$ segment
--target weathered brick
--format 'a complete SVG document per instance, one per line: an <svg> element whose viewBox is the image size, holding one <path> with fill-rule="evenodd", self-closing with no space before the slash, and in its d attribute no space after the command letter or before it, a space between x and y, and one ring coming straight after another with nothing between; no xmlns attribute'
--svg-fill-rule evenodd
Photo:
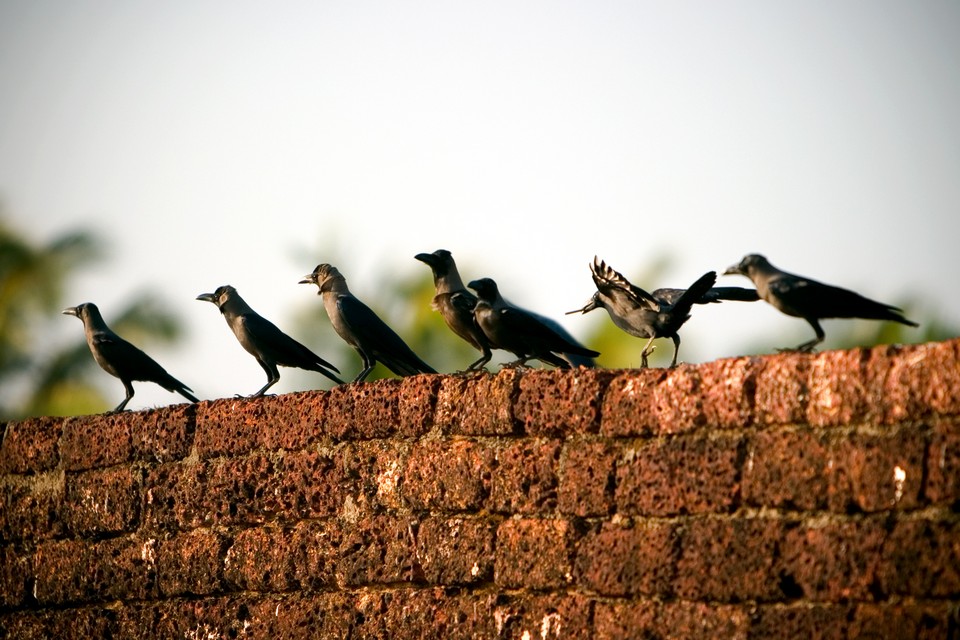
<svg viewBox="0 0 960 640"><path fill-rule="evenodd" d="M597 531L586 534L580 543L576 556L575 572L577 583L604 596L620 596L637 595L666 597L670 595L677 557L677 534L673 524L659 522L633 526L626 528L606 523Z"/></svg>
<svg viewBox="0 0 960 640"><path fill-rule="evenodd" d="M865 404L865 387L861 364L867 359L869 352L865 349L852 349L845 351L828 351L814 355L810 365L808 384L809 398L807 406L807 420L809 424L816 427L841 425L849 425L862 416Z"/></svg>
<svg viewBox="0 0 960 640"><path fill-rule="evenodd" d="M609 437L630 437L651 435L657 431L658 425L656 406L657 400L654 391L666 376L668 370L658 368L654 369L647 368L626 371L611 380L604 395L601 414L600 434Z"/></svg>
<svg viewBox="0 0 960 640"><path fill-rule="evenodd" d="M302 449L322 437L324 421L328 415L327 406L328 392L313 391L275 396L265 396L257 398L232 398L200 403L196 410L196 426L195 443L198 456L203 459L229 455L233 456L245 454L258 449Z"/></svg>
<svg viewBox="0 0 960 640"><path fill-rule="evenodd" d="M29 552L19 550L12 546L0 546L0 611L9 608L18 608L27 603L29 597L32 572L32 558ZM0 629L4 625L0 621Z"/></svg>
<svg viewBox="0 0 960 640"><path fill-rule="evenodd" d="M129 462L133 459L133 447L132 424L141 418L144 412L127 412L123 413L91 416L64 421L60 448L60 452L65 470L76 471L94 468L101 468Z"/></svg>
<svg viewBox="0 0 960 640"><path fill-rule="evenodd" d="M131 425L133 451L136 459L152 462L166 462L182 459L189 455L193 444L196 425L196 405L188 404L175 404L138 414L138 420L134 420Z"/></svg>
<svg viewBox="0 0 960 640"><path fill-rule="evenodd" d="M490 595L477 596L452 589L429 588L391 592L383 596L382 613L374 617L383 623L383 637L393 640L471 640L497 637L495 631L494 597Z"/></svg>
<svg viewBox="0 0 960 640"><path fill-rule="evenodd" d="M783 545L783 579L795 588L795 596L817 601L834 602L848 600L874 600L877 596L878 572L880 565L882 548L886 533L882 523L874 520L843 522L829 522L822 525L804 525L791 530L786 534Z"/></svg>
<svg viewBox="0 0 960 640"><path fill-rule="evenodd" d="M924 491L924 498L934 504L953 505L955 511L960 510L960 420L952 419L939 422L934 426L926 457L926 469L927 475Z"/></svg>
<svg viewBox="0 0 960 640"><path fill-rule="evenodd" d="M371 585L386 583L423 582L423 574L416 552L415 519L408 517L374 516L357 521L348 529L343 531L337 568L338 581L347 586Z"/></svg>
<svg viewBox="0 0 960 640"><path fill-rule="evenodd" d="M741 519L737 518L690 519L681 531L681 546L674 591L679 598L690 600L709 600L721 602L737 602L747 600L771 601L780 599L790 592L790 586L782 581L778 549L785 536L785 524L780 520L764 518Z"/></svg>
<svg viewBox="0 0 960 640"><path fill-rule="evenodd" d="M593 617L593 601L576 593L559 593L557 594L532 594L504 595L497 598L492 607L493 633L484 637L526 640L537 638L547 639L554 638L593 640L594 635L591 621Z"/></svg>
<svg viewBox="0 0 960 640"><path fill-rule="evenodd" d="M335 453L307 450L300 452L289 452L275 462L273 473L262 478L253 478L250 486L254 488L254 495L263 504L264 513L275 514L284 520L294 520L304 518L316 518L336 515L344 506L345 494L344 489L356 489L356 484L349 481L340 457Z"/></svg>
<svg viewBox="0 0 960 640"><path fill-rule="evenodd" d="M960 620L955 603L903 601L899 602L874 604L864 603L858 605L849 625L849 638L908 638L918 640L937 640L956 637Z"/></svg>
<svg viewBox="0 0 960 640"><path fill-rule="evenodd" d="M130 603L119 610L119 632L116 637L143 640L164 640L172 638L181 638L189 640L218 640L222 638L278 638L282 636L271 633L272 629L269 624L287 612L279 607L284 601L280 599L269 604L246 597L226 597L184 598L145 603ZM262 615L262 621L255 618L257 614Z"/></svg>
<svg viewBox="0 0 960 640"><path fill-rule="evenodd" d="M866 358L862 365L864 384L864 412L862 421L877 424L892 424L905 420L910 416L921 417L923 410L919 397L911 388L911 380L915 377L912 362L918 351L919 345L877 345L869 350Z"/></svg>
<svg viewBox="0 0 960 640"><path fill-rule="evenodd" d="M327 395L327 407L325 432L336 440L357 440L388 437L396 433L400 426L399 395L402 383L400 379L391 378L356 384L340 385L331 390Z"/></svg>
<svg viewBox="0 0 960 640"><path fill-rule="evenodd" d="M490 581L493 574L493 555L496 523L483 519L445 518L433 517L421 522L417 534L418 555L425 578L430 583L440 585L467 585Z"/></svg>
<svg viewBox="0 0 960 640"><path fill-rule="evenodd" d="M421 437L430 431L434 425L434 414L442 380L442 376L432 375L417 375L403 377L398 393L399 428L396 435L403 437Z"/></svg>
<svg viewBox="0 0 960 640"><path fill-rule="evenodd" d="M571 434L594 433L598 432L603 393L616 372L599 369L584 369L556 370L535 370L524 372L519 381L519 393L514 406L515 417L522 423L524 432L530 435L542 437L562 437Z"/></svg>
<svg viewBox="0 0 960 640"><path fill-rule="evenodd" d="M30 476L12 476L0 477L0 541L21 540L38 541L63 535L65 531L65 524L62 518L62 505L64 497L64 474L59 472L49 472Z"/></svg>
<svg viewBox="0 0 960 640"><path fill-rule="evenodd" d="M960 338L947 341L927 344L918 346L916 351L907 356L908 364L912 366L909 387L912 394L919 398L922 413L932 413L942 415L960 415L960 395L957 391L960 387Z"/></svg>
<svg viewBox="0 0 960 640"><path fill-rule="evenodd" d="M659 638L683 640L689 638L725 638L733 640L746 638L749 621L748 613L739 606L676 601L659 603L654 601L645 600L625 603L595 603L595 640L622 640Z"/></svg>
<svg viewBox="0 0 960 640"><path fill-rule="evenodd" d="M405 505L402 492L403 476L412 443L392 439L378 439L346 443L335 452L336 471L327 483L329 496L336 499L335 506L349 499L353 507L362 512L377 512L387 509L402 509Z"/></svg>
<svg viewBox="0 0 960 640"><path fill-rule="evenodd" d="M40 417L7 424L2 433L2 442L0 442L0 474L17 474L38 473L54 469L59 461L59 443L64 426L69 419L50 417Z"/></svg>
<svg viewBox="0 0 960 640"><path fill-rule="evenodd" d="M33 595L41 605L59 605L80 602L99 602L117 599L145 599L157 596L156 583L156 572L151 552L152 546L148 540L133 538L116 538L95 542L80 540L69 540L46 542L37 547L32 562L35 573Z"/></svg>
<svg viewBox="0 0 960 640"><path fill-rule="evenodd" d="M314 589L335 584L335 569L339 551L341 531L337 521L303 522L291 527L264 527L245 529L235 534L226 553L224 561L224 578L236 588L245 591L281 592L298 589Z"/></svg>
<svg viewBox="0 0 960 640"><path fill-rule="evenodd" d="M145 503L143 522L150 529L167 529L172 527L186 530L216 524L238 524L262 522L281 508L275 492L274 465L268 457L255 455L246 458L222 459L191 464L176 464L158 465L150 470L145 481Z"/></svg>
<svg viewBox="0 0 960 640"><path fill-rule="evenodd" d="M699 365L698 369L701 377L701 387L704 417L707 425L722 429L744 428L751 425L754 420L754 405L757 373L760 367L756 358L742 357L718 360Z"/></svg>
<svg viewBox="0 0 960 640"><path fill-rule="evenodd" d="M617 470L615 498L618 511L625 514L663 516L689 513L724 512L735 509L740 490L740 460L742 456L742 437L738 435L684 435L649 442L626 450Z"/></svg>
<svg viewBox="0 0 960 640"><path fill-rule="evenodd" d="M85 536L132 531L138 523L142 498L140 473L128 466L66 474L66 489L62 513L66 525L72 533Z"/></svg>
<svg viewBox="0 0 960 640"><path fill-rule="evenodd" d="M510 519L501 523L497 530L495 568L495 582L499 587L541 589L560 588L572 582L572 559L577 537L574 527L567 520L523 519Z"/></svg>
<svg viewBox="0 0 960 640"><path fill-rule="evenodd" d="M704 425L706 421L703 405L701 376L697 366L682 364L670 370L662 382L656 386L653 392L654 398L654 412L657 418L657 429L659 434L676 434L694 430Z"/></svg>
<svg viewBox="0 0 960 640"><path fill-rule="evenodd" d="M528 514L554 511L557 505L557 470L561 449L560 441L554 440L534 440L524 439L513 442L496 451L496 464L492 476L490 496L490 508L494 511L516 514Z"/></svg>
<svg viewBox="0 0 960 640"><path fill-rule="evenodd" d="M606 441L594 441L570 440L565 444L560 464L560 474L558 500L558 505L561 512L581 517L609 515L614 506L614 491L616 472L616 462L621 452L618 446Z"/></svg>
<svg viewBox="0 0 960 640"><path fill-rule="evenodd" d="M225 586L224 567L227 550L230 544L230 539L219 533L206 529L199 529L159 542L156 558L159 588L165 597L185 595L206 595L221 592Z"/></svg>
<svg viewBox="0 0 960 640"><path fill-rule="evenodd" d="M52 638L59 640L88 640L92 638L109 638L116 637L119 627L118 612L111 608L94 606L89 607L44 611L26 611L3 617L0 623L0 637L21 640L48 640Z"/></svg>
<svg viewBox="0 0 960 640"><path fill-rule="evenodd" d="M504 369L495 375L484 372L469 375L447 376L442 379L436 404L435 422L445 434L460 435L509 435L515 433L519 428L513 412L513 401L518 384L519 374L516 369Z"/></svg>
<svg viewBox="0 0 960 640"><path fill-rule="evenodd" d="M958 599L960 595L960 522L933 522L926 520L908 520L897 523L884 544L880 577L885 593L892 595Z"/></svg>
<svg viewBox="0 0 960 640"><path fill-rule="evenodd" d="M757 422L761 424L792 424L804 421L809 397L809 374L813 355L793 352L759 358L756 378L755 401L755 413Z"/></svg>
<svg viewBox="0 0 960 640"><path fill-rule="evenodd" d="M850 620L854 614L854 606L845 604L820 604L804 602L786 605L776 604L757 606L753 613L748 637L752 639L783 638L808 638L812 640L844 640L861 636L850 634ZM878 638L888 637L881 634Z"/></svg>
<svg viewBox="0 0 960 640"><path fill-rule="evenodd" d="M915 429L905 428L892 433L874 434L863 432L855 432L848 437L835 440L831 447L830 483L827 494L831 510L842 512L864 511L871 512L894 508L903 509L916 508L921 504L926 444L922 433Z"/></svg>
<svg viewBox="0 0 960 640"><path fill-rule="evenodd" d="M402 493L412 508L421 510L471 511L483 506L490 489L492 464L494 457L493 450L480 443L463 440L424 440L414 446L408 458L402 481Z"/></svg>
<svg viewBox="0 0 960 640"><path fill-rule="evenodd" d="M808 430L778 429L758 432L750 436L743 476L743 493L745 502L750 506L806 510L826 509L832 462L832 443L829 435L822 430Z"/></svg>

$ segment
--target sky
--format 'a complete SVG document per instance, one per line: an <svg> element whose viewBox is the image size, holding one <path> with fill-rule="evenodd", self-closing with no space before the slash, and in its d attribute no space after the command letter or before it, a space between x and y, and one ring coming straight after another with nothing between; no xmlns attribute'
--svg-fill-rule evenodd
<svg viewBox="0 0 960 640"><path fill-rule="evenodd" d="M960 3L952 1L508 2L252 2L111 0L0 0L0 205L8 220L39 242L80 226L100 232L112 248L108 261L71 279L70 303L97 302L109 323L111 310L146 288L158 292L184 320L187 337L175 347L150 352L205 399L252 391L262 385L262 371L234 340L213 308L193 298L222 284L233 284L255 309L278 324L309 307L328 322L314 291L296 284L302 275L335 256L354 293L375 307L384 274L430 274L412 255L446 247L472 277L493 277L507 298L553 318L584 303L594 289L586 266L596 254L629 277L668 255L671 263L661 282L636 282L647 288L686 286L707 270L721 271L747 253L760 252L780 267L889 302L912 304L908 311L960 323L960 65ZM806 339L810 327L763 304L699 310L682 333L694 361L730 356L760 336ZM174 402L180 397L141 383L130 409ZM576 336L609 319L597 312L562 320ZM63 336L76 338L76 320L62 318ZM358 359L339 367L351 376L360 369ZM288 375L273 389L295 390ZM719 283L748 285L732 275Z"/></svg>

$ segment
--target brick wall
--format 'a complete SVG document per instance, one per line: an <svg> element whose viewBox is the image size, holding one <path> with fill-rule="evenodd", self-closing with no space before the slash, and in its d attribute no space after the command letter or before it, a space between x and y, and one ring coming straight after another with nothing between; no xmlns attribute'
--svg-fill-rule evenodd
<svg viewBox="0 0 960 640"><path fill-rule="evenodd" d="M514 371L468 376L419 376L249 401L228 399L111 416L38 419L2 425L0 531L0 636L10 638L525 638L683 638L846 637L937 638L957 636L960 599L960 340L926 345L732 359L668 370Z"/></svg>

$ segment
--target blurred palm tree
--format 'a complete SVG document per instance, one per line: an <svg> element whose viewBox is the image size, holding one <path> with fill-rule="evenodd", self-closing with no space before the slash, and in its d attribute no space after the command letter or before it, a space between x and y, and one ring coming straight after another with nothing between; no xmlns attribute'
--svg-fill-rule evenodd
<svg viewBox="0 0 960 640"><path fill-rule="evenodd" d="M35 243L9 225L0 210L0 391L0 421L38 415L70 415L105 411L110 405L99 388L89 383L91 368L96 366L81 335L62 346L51 345L50 335L57 332L49 326L65 305L64 294L71 275L101 260L104 253L104 242L91 232L82 230L65 233L46 243ZM112 328L136 344L156 340L168 342L180 335L180 322L164 308L162 302L143 295L125 304L118 313L109 315Z"/></svg>

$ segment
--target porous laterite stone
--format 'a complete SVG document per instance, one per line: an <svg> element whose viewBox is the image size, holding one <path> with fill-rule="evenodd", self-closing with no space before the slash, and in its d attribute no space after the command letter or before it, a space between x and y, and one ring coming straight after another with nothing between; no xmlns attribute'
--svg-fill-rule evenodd
<svg viewBox="0 0 960 640"><path fill-rule="evenodd" d="M52 470L58 465L60 453L59 446L64 426L69 418L39 417L5 425L0 443L0 474L18 474L37 473Z"/></svg>

